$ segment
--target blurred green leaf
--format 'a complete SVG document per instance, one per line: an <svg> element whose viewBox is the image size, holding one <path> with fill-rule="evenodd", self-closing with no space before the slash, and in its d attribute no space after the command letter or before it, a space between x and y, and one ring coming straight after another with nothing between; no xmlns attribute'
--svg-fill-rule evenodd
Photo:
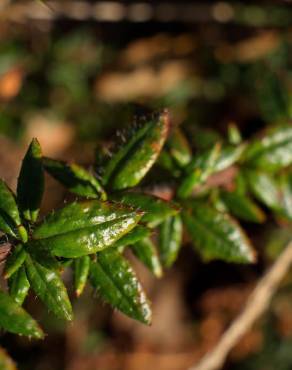
<svg viewBox="0 0 292 370"><path fill-rule="evenodd" d="M165 219L170 216L178 213L180 209L178 205L173 202L169 202L155 196L143 193L137 192L132 192L128 191L114 194L112 198L124 204L145 212L145 213L141 219L141 222L145 222L150 227L154 227L156 226Z"/></svg>
<svg viewBox="0 0 292 370"><path fill-rule="evenodd" d="M120 150L115 153L105 168L103 175L103 180L104 184L108 184L113 190L120 190L134 186L138 184L150 169L158 157L168 134L169 126L169 113L163 112L151 121L145 124L135 132L124 146L122 146Z"/></svg>
<svg viewBox="0 0 292 370"><path fill-rule="evenodd" d="M38 214L43 194L44 188L44 177L42 161L42 154L40 145L36 139L33 139L23 160L18 180L17 189L17 200L21 210L25 218L30 221L36 221Z"/></svg>
<svg viewBox="0 0 292 370"><path fill-rule="evenodd" d="M44 335L41 329L33 318L8 295L0 291L0 327L10 332L38 339L43 339Z"/></svg>
<svg viewBox="0 0 292 370"><path fill-rule="evenodd" d="M179 186L177 193L180 198L185 198L189 196L199 185L203 184L214 171L217 160L220 152L221 146L220 144L215 144L210 150L201 155L195 157L186 168L186 175Z"/></svg>
<svg viewBox="0 0 292 370"><path fill-rule="evenodd" d="M63 319L68 320L72 320L73 316L71 304L68 296L66 288L63 283L59 275L56 271L48 269L41 265L36 261L32 260L30 256L27 256L25 263L26 263L26 270L28 279L32 288L36 294L51 311L57 316Z"/></svg>
<svg viewBox="0 0 292 370"><path fill-rule="evenodd" d="M264 213L248 196L235 192L221 191L221 198L228 209L232 214L242 220L247 221L258 223L263 223L266 218Z"/></svg>
<svg viewBox="0 0 292 370"><path fill-rule="evenodd" d="M205 260L219 259L230 262L243 263L250 263L255 262L256 258L255 253L246 235L236 222L228 215L220 212L202 203L193 201L190 209L183 212L183 220L189 234L194 243L194 246Z"/></svg>
<svg viewBox="0 0 292 370"><path fill-rule="evenodd" d="M160 225L159 242L158 244L159 248L160 259L161 259L163 265L168 268L172 266L172 265L176 259L181 246L182 240L183 226L182 221L180 215L176 215L175 217L170 217Z"/></svg>
<svg viewBox="0 0 292 370"><path fill-rule="evenodd" d="M101 298L102 298L112 306L116 308L132 318L147 324L151 324L151 310L145 294L134 272L126 259L124 259L116 250L108 250L97 254L97 261L91 263L90 276L91 283L98 292Z"/></svg>
<svg viewBox="0 0 292 370"><path fill-rule="evenodd" d="M51 251L55 255L68 258L73 258L94 253L112 245L120 238L134 228L143 215L143 212L133 210L133 209L117 203L103 202L96 200L82 202L69 204L60 210L49 215L43 223L35 229L33 236L36 240L30 242L31 247L43 249Z"/></svg>
<svg viewBox="0 0 292 370"><path fill-rule="evenodd" d="M236 124L232 123L228 125L228 139L229 143L236 146L240 144L242 140L241 134Z"/></svg>
<svg viewBox="0 0 292 370"><path fill-rule="evenodd" d="M216 172L222 171L226 169L234 164L239 160L240 160L243 153L246 145L243 142L243 144L235 146L226 146L222 148L215 163L213 171Z"/></svg>
<svg viewBox="0 0 292 370"><path fill-rule="evenodd" d="M248 145L244 155L244 160L246 165L258 168L267 171L276 171L291 164L292 164L292 126L278 126L268 129L261 138L256 138Z"/></svg>
<svg viewBox="0 0 292 370"><path fill-rule="evenodd" d="M74 279L75 291L78 298L82 293L85 287L89 273L90 265L90 257L88 256L84 256L74 260Z"/></svg>
<svg viewBox="0 0 292 370"><path fill-rule="evenodd" d="M69 191L78 195L90 198L100 198L105 201L106 197L106 194L97 179L89 172L84 168L78 165L73 163L69 164L65 162L52 159L48 158L44 158L43 161L46 171L67 188Z"/></svg>
<svg viewBox="0 0 292 370"><path fill-rule="evenodd" d="M144 238L131 246L131 249L136 257L158 278L160 278L161 277L163 273L162 269L156 248L154 244L151 240L150 238Z"/></svg>
<svg viewBox="0 0 292 370"><path fill-rule="evenodd" d="M169 138L166 143L166 146L171 156L173 157L177 164L181 167L188 165L191 160L192 156L192 154L190 146L186 138L181 129L177 128L173 131L173 132Z"/></svg>
<svg viewBox="0 0 292 370"><path fill-rule="evenodd" d="M28 281L26 273L25 266L21 266L9 279L8 284L9 282L9 290L10 296L14 299L17 304L21 306L23 303L29 291L30 285L29 281Z"/></svg>
<svg viewBox="0 0 292 370"><path fill-rule="evenodd" d="M24 262L26 257L26 253L24 248L22 244L18 244L20 245L15 246L12 252L7 259L5 264L4 273L4 278L8 278L18 270Z"/></svg>

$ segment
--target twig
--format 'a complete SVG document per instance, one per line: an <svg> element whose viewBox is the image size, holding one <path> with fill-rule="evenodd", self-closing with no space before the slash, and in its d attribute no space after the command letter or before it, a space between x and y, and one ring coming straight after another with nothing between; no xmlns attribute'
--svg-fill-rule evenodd
<svg viewBox="0 0 292 370"><path fill-rule="evenodd" d="M272 297L289 268L292 263L292 240L283 251L271 267L260 280L248 300L244 309L243 310L223 335L216 347L205 355L198 364L193 366L188 370L213 370L220 369L223 365L227 356L230 351L239 341L246 332L251 328L254 323L268 307Z"/></svg>

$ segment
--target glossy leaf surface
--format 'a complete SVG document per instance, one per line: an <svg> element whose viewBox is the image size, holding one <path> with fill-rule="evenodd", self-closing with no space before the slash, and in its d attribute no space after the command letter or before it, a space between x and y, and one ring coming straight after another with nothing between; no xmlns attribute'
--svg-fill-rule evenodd
<svg viewBox="0 0 292 370"><path fill-rule="evenodd" d="M73 316L72 309L70 301L68 297L67 291L62 280L57 272L53 270L48 269L41 265L37 262L33 260L28 256L26 260L26 270L28 279L32 288L36 294L43 302L47 307L50 310L57 316L63 319L72 320Z"/></svg>
<svg viewBox="0 0 292 370"><path fill-rule="evenodd" d="M33 318L8 295L0 291L0 327L8 331L16 334L25 335L33 338L42 339L44 335L41 329Z"/></svg>
<svg viewBox="0 0 292 370"><path fill-rule="evenodd" d="M116 308L132 318L147 324L151 324L151 310L147 299L142 287L129 263L121 254L114 250L108 250L102 252L97 255L97 261L91 263L90 277L91 283L102 299L103 299L113 307Z"/></svg>
<svg viewBox="0 0 292 370"><path fill-rule="evenodd" d="M144 125L133 134L126 144L121 147L108 163L103 174L103 179L104 183L110 186L114 190L119 190L135 186L139 183L153 165L159 155L167 136L169 128L169 114L165 112Z"/></svg>
<svg viewBox="0 0 292 370"><path fill-rule="evenodd" d="M23 245L20 244L15 247L14 248L12 252L6 261L4 271L4 278L8 278L18 270L25 260L26 256L26 253L24 249Z"/></svg>
<svg viewBox="0 0 292 370"><path fill-rule="evenodd" d="M138 225L128 233L118 240L113 246L114 247L122 247L132 245L144 238L148 237L151 233L150 229L147 228L141 225Z"/></svg>
<svg viewBox="0 0 292 370"><path fill-rule="evenodd" d="M183 220L189 234L193 242L195 247L205 260L220 259L231 262L244 263L250 263L255 261L255 253L246 235L240 227L231 217L212 208L205 204L195 201L191 208L187 211L183 211Z"/></svg>
<svg viewBox="0 0 292 370"><path fill-rule="evenodd" d="M131 192L127 191L129 192L124 192L113 195L113 199L117 200L122 203L145 212L145 213L141 219L141 221L147 223L149 227L154 227L169 216L174 215L178 213L180 209L178 205L173 202L168 202L162 199L148 194L137 192Z"/></svg>
<svg viewBox="0 0 292 370"><path fill-rule="evenodd" d="M23 214L26 219L30 221L36 221L38 214L43 194L44 188L44 176L42 160L42 154L40 145L36 139L33 139L23 160L18 180L17 189L17 197L18 203Z"/></svg>
<svg viewBox="0 0 292 370"><path fill-rule="evenodd" d="M30 286L30 284L27 278L25 267L26 266L22 266L10 277L9 282L9 290L10 296L14 299L17 304L21 306L23 303L28 293Z"/></svg>
<svg viewBox="0 0 292 370"><path fill-rule="evenodd" d="M97 179L88 171L84 168L76 164L69 164L65 162L56 160L49 158L44 158L43 160L44 166L47 172L63 185L71 192L78 195L90 198L100 198L104 200L106 199L106 195L101 185Z"/></svg>
<svg viewBox="0 0 292 370"><path fill-rule="evenodd" d="M58 256L69 258L73 258L94 253L108 247L134 228L143 215L141 211L135 211L131 208L113 203L103 202L96 200L77 203L73 203L56 212L51 214L35 231L33 235L36 240L30 243L32 248L46 249Z"/></svg>
<svg viewBox="0 0 292 370"><path fill-rule="evenodd" d="M180 215L176 215L178 216L170 217L160 225L159 244L158 242L160 258L163 266L167 267L171 267L176 259L181 246L182 240L183 226L182 221Z"/></svg>
<svg viewBox="0 0 292 370"><path fill-rule="evenodd" d="M139 241L131 246L131 249L136 257L157 277L161 277L163 273L162 269L156 248L150 238L146 238Z"/></svg>

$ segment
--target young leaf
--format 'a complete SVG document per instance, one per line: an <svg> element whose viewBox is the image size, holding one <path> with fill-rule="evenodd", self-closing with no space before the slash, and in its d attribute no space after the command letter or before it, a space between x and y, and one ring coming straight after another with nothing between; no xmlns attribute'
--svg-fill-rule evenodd
<svg viewBox="0 0 292 370"><path fill-rule="evenodd" d="M191 160L192 154L190 146L187 140L182 131L178 128L177 127L167 141L166 145L168 150L170 154L174 159L178 166L183 167L184 167L189 164Z"/></svg>
<svg viewBox="0 0 292 370"><path fill-rule="evenodd" d="M193 241L196 248L205 260L220 259L231 262L242 263L248 263L255 262L255 253L246 235L236 222L228 215L215 210L205 204L198 202L194 202L189 210L185 210L183 213L183 220L189 234Z"/></svg>
<svg viewBox="0 0 292 370"><path fill-rule="evenodd" d="M115 203L103 202L96 200L73 203L50 215L40 226L35 229L33 236L36 240L29 243L31 247L47 250L59 257L74 258L100 251L110 246L123 236L134 228L143 215L141 211L135 211L131 208Z"/></svg>
<svg viewBox="0 0 292 370"><path fill-rule="evenodd" d="M37 261L32 260L30 256L27 256L25 263L26 263L26 270L28 279L32 288L36 294L51 311L57 316L63 319L68 320L72 320L73 316L71 304L68 296L66 288L63 283L58 273L53 270L50 270L41 265Z"/></svg>
<svg viewBox="0 0 292 370"><path fill-rule="evenodd" d="M90 275L91 284L98 292L101 297L112 306L116 308L132 318L149 325L151 322L151 310L145 294L133 270L126 259L122 257L122 255L116 251L111 249L97 254L97 262L91 262Z"/></svg>
<svg viewBox="0 0 292 370"><path fill-rule="evenodd" d="M0 347L0 369L3 370L17 370L16 366L12 359L11 359L7 353L4 349Z"/></svg>
<svg viewBox="0 0 292 370"><path fill-rule="evenodd" d="M17 206L13 192L9 188L4 181L0 179L0 230L11 235L11 236L16 237L16 234L14 230L14 226L18 227L17 228L17 233L22 241L25 242L27 241L27 233L25 229L21 224L20 214Z"/></svg>
<svg viewBox="0 0 292 370"><path fill-rule="evenodd" d="M0 327L10 332L17 334L24 335L38 339L43 339L44 335L41 329L33 318L8 295L0 291Z"/></svg>
<svg viewBox="0 0 292 370"><path fill-rule="evenodd" d="M221 194L221 198L228 209L231 213L240 219L247 221L258 223L262 223L266 220L265 215L261 209L248 197L246 195L240 194L236 192L232 192L222 191Z"/></svg>
<svg viewBox="0 0 292 370"><path fill-rule="evenodd" d="M163 265L168 268L172 266L172 265L176 259L181 246L182 240L183 224L180 215L173 216L175 217L170 217L160 225L159 241L158 245L159 249L160 258Z"/></svg>
<svg viewBox="0 0 292 370"><path fill-rule="evenodd" d="M110 160L105 169L103 176L103 180L104 184L108 184L113 190L120 190L134 186L138 184L146 174L155 162L162 148L167 136L169 129L169 114L164 112L156 118L146 124L135 132L130 139Z"/></svg>
<svg viewBox="0 0 292 370"><path fill-rule="evenodd" d="M139 241L131 246L131 249L136 257L158 278L160 278L161 277L163 273L162 268L160 263L155 245L153 243L150 238L146 238Z"/></svg>
<svg viewBox="0 0 292 370"><path fill-rule="evenodd" d="M219 144L215 144L215 146L210 150L202 155L195 158L191 162L186 169L186 175L185 177L179 186L177 194L181 198L185 198L189 196L195 189L197 187L206 181L209 176L214 172L215 165L219 155L221 146Z"/></svg>
<svg viewBox="0 0 292 370"><path fill-rule="evenodd" d="M9 279L8 284L9 282L9 290L10 296L14 299L17 304L21 306L23 303L28 293L30 286L26 273L25 266L21 266Z"/></svg>
<svg viewBox="0 0 292 370"><path fill-rule="evenodd" d="M165 219L170 216L178 213L180 209L178 205L173 202L168 202L160 198L145 193L133 192L128 191L126 192L117 193L113 195L113 199L118 201L124 204L140 210L146 213L141 217L141 222L145 222L150 227L154 227L156 226Z"/></svg>
<svg viewBox="0 0 292 370"><path fill-rule="evenodd" d="M30 221L36 221L38 214L43 194L44 188L44 177L42 161L42 154L40 145L36 139L33 139L23 160L18 180L17 189L17 197L18 203L23 214L26 219Z"/></svg>
<svg viewBox="0 0 292 370"><path fill-rule="evenodd" d="M82 257L74 260L74 279L75 291L78 298L82 293L85 287L87 280L89 272L90 266L90 257L88 256L84 256Z"/></svg>
<svg viewBox="0 0 292 370"><path fill-rule="evenodd" d="M253 140L247 148L244 154L245 163L251 166L259 168L266 171L276 171L291 164L292 164L292 126L279 126L268 130L262 138Z"/></svg>
<svg viewBox="0 0 292 370"><path fill-rule="evenodd" d="M49 158L44 158L43 160L44 166L47 172L63 185L71 192L75 194L89 198L101 198L102 200L106 200L106 194L97 179L88 171L84 168L76 164L69 164L65 162L56 160Z"/></svg>
<svg viewBox="0 0 292 370"><path fill-rule="evenodd" d="M232 123L228 125L228 139L229 143L233 145L237 145L241 143L242 139L241 134L236 124Z"/></svg>
<svg viewBox="0 0 292 370"><path fill-rule="evenodd" d="M22 244L20 244L15 247L10 255L6 261L4 271L4 278L8 278L18 270L24 262L26 257L26 253Z"/></svg>

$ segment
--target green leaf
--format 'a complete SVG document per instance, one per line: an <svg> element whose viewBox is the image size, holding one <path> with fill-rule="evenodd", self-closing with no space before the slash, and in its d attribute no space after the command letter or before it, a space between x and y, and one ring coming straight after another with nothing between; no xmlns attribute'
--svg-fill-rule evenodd
<svg viewBox="0 0 292 370"><path fill-rule="evenodd" d="M183 180L179 186L177 194L181 198L185 198L189 196L198 186L203 184L214 171L215 166L220 152L220 148L221 148L220 144L216 144L213 148L207 152L201 155L194 158L191 162L186 169L186 175Z"/></svg>
<svg viewBox="0 0 292 370"><path fill-rule="evenodd" d="M183 226L182 221L180 215L176 215L178 216L170 217L160 225L159 241L158 245L159 249L160 258L163 265L168 268L172 266L177 257L179 251L181 247L182 240Z"/></svg>
<svg viewBox="0 0 292 370"><path fill-rule="evenodd" d="M22 305L29 291L30 285L29 281L28 281L26 273L25 266L21 266L9 279L9 290L10 296L14 299L17 304Z"/></svg>
<svg viewBox="0 0 292 370"><path fill-rule="evenodd" d="M174 159L177 164L181 167L185 167L191 161L192 155L191 149L189 144L185 136L182 131L178 128L177 127L167 141L166 145L168 150L170 154Z"/></svg>
<svg viewBox="0 0 292 370"><path fill-rule="evenodd" d="M228 215L211 208L207 205L199 202L193 202L193 203L190 209L183 212L183 220L190 236L194 243L195 247L205 260L220 259L230 262L243 263L248 263L255 262L255 253L246 235L236 222Z"/></svg>
<svg viewBox="0 0 292 370"><path fill-rule="evenodd" d="M291 164L292 164L292 126L278 126L267 130L267 131L262 138L258 138L252 141L247 148L244 154L245 163L250 166L256 167L266 171L276 171Z"/></svg>
<svg viewBox="0 0 292 370"><path fill-rule="evenodd" d="M22 225L21 226L21 221L19 211L15 199L13 192L12 192L4 181L0 179L0 229L5 233L7 233L14 237L17 236L13 226L17 226L17 233L24 243L27 241L27 235L26 231Z"/></svg>
<svg viewBox="0 0 292 370"><path fill-rule="evenodd" d="M149 325L151 322L151 310L145 294L133 270L128 262L121 254L116 251L111 249L97 254L97 261L91 263L90 276L91 284L98 292L101 298L102 298L112 306L116 308L132 318Z"/></svg>
<svg viewBox="0 0 292 370"><path fill-rule="evenodd" d="M102 200L106 200L106 194L103 189L98 180L88 171L84 168L78 165L73 163L69 164L65 162L52 159L48 158L43 159L44 166L47 172L63 185L71 192L75 194L89 198L101 198Z"/></svg>
<svg viewBox="0 0 292 370"><path fill-rule="evenodd" d="M63 319L68 320L72 320L73 316L71 304L68 296L66 288L63 283L59 275L56 271L48 269L41 265L37 261L32 260L29 255L26 259L26 270L28 279L32 288L36 294L51 311L57 316Z"/></svg>
<svg viewBox="0 0 292 370"><path fill-rule="evenodd" d="M226 169L234 164L240 160L243 154L246 144L242 144L237 146L227 146L222 148L219 154L213 169L213 172L217 172L222 171Z"/></svg>
<svg viewBox="0 0 292 370"><path fill-rule="evenodd" d="M105 168L103 176L103 182L108 185L114 190L120 190L134 186L138 184L150 169L155 162L162 148L168 134L169 128L169 115L167 112L163 112L151 121L147 123L135 132L125 145L115 154L113 156Z"/></svg>
<svg viewBox="0 0 292 370"><path fill-rule="evenodd" d="M149 229L141 225L138 225L128 233L118 240L113 246L114 248L118 248L127 246L132 245L141 240L149 236L150 236L151 232Z"/></svg>
<svg viewBox="0 0 292 370"><path fill-rule="evenodd" d="M150 238L146 238L139 241L130 247L136 257L158 278L160 278L161 277L163 273L162 268L160 263L155 245L153 243Z"/></svg>
<svg viewBox="0 0 292 370"><path fill-rule="evenodd" d="M69 258L74 258L100 251L110 246L123 236L134 228L143 215L143 212L135 211L131 208L117 203L103 202L96 200L78 202L75 202L48 216L44 223L35 229L33 236L36 240L29 243L32 248L37 248L51 251L54 255Z"/></svg>
<svg viewBox="0 0 292 370"><path fill-rule="evenodd" d="M117 193L113 195L113 199L118 201L124 204L140 210L146 213L141 217L141 222L145 222L150 227L154 227L156 226L165 219L170 216L178 213L180 209L178 205L173 202L169 202L155 196L143 193L126 191L126 192Z"/></svg>
<svg viewBox="0 0 292 370"><path fill-rule="evenodd" d="M285 173L280 176L278 180L279 182L280 193L281 201L281 213L290 220L292 220L292 177L291 173Z"/></svg>
<svg viewBox="0 0 292 370"><path fill-rule="evenodd" d="M89 273L90 265L90 257L88 256L84 256L74 260L74 279L75 291L78 298L82 293L85 287Z"/></svg>
<svg viewBox="0 0 292 370"><path fill-rule="evenodd" d="M0 347L0 369L3 370L17 370L15 363L13 361L4 349Z"/></svg>
<svg viewBox="0 0 292 370"><path fill-rule="evenodd" d="M0 291L0 327L10 332L17 334L24 335L39 339L43 339L44 335L41 329L33 318L8 295Z"/></svg>
<svg viewBox="0 0 292 370"><path fill-rule="evenodd" d="M44 188L44 175L42 161L42 155L41 148L39 142L35 139L33 139L23 160L18 180L17 189L17 197L18 203L23 214L26 219L30 221L36 221L38 214L43 194Z"/></svg>
<svg viewBox="0 0 292 370"><path fill-rule="evenodd" d="M253 195L261 202L269 208L275 211L280 211L281 209L280 193L278 185L275 179L270 175L266 173L257 171L245 171L246 178L248 182L248 185Z"/></svg>
<svg viewBox="0 0 292 370"><path fill-rule="evenodd" d="M236 124L232 123L228 125L228 139L229 143L233 145L237 145L241 143L242 139L241 134Z"/></svg>
<svg viewBox="0 0 292 370"><path fill-rule="evenodd" d="M221 194L221 198L228 209L232 214L240 219L247 221L258 223L263 223L266 219L265 215L261 209L248 197L246 195L240 194L236 192L232 192L222 191Z"/></svg>
<svg viewBox="0 0 292 370"><path fill-rule="evenodd" d="M22 244L20 244L15 247L14 248L12 252L6 261L4 271L4 278L8 278L18 270L24 262L26 257L26 253Z"/></svg>

